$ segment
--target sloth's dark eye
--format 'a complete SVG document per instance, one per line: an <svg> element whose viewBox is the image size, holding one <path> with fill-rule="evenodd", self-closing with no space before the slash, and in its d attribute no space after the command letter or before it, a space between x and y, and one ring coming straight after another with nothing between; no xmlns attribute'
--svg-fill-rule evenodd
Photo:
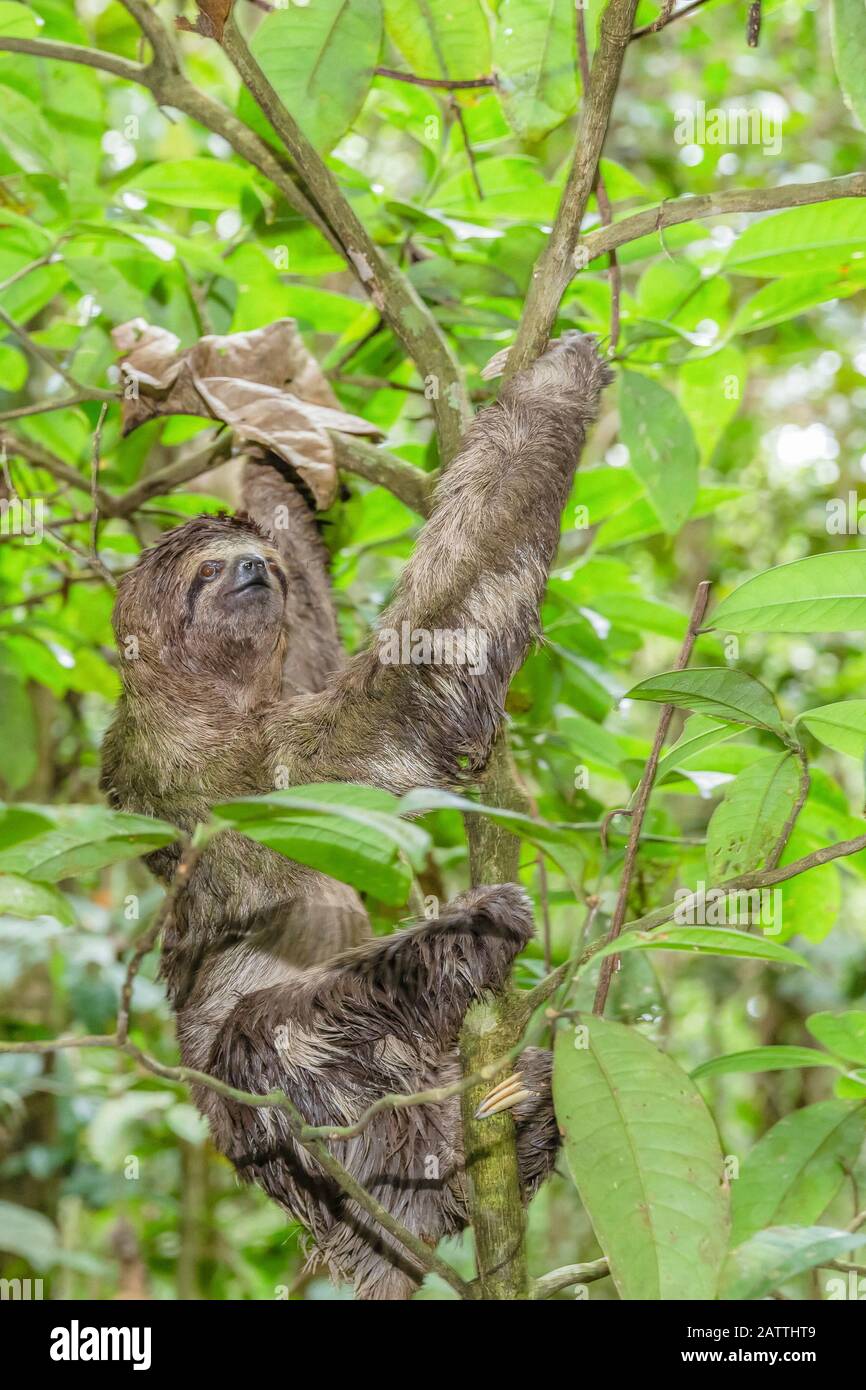
<svg viewBox="0 0 866 1390"><path fill-rule="evenodd" d="M204 579L213 579L219 572L219 566L216 562L210 561L204 561L199 568L199 576Z"/></svg>

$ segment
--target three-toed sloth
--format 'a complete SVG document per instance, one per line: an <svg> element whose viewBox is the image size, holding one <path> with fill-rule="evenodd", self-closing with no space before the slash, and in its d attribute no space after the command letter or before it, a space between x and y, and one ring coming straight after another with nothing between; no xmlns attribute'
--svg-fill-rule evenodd
<svg viewBox="0 0 866 1390"><path fill-rule="evenodd" d="M245 517L200 517L167 533L120 582L114 620L123 666L124 693L104 746L103 784L114 807L167 819L189 833L215 802L303 783L337 781L373 784L400 794L416 786L453 786L482 772L503 715L506 692L533 635L575 467L609 373L591 338L569 333L508 385L468 428L461 451L439 482L432 512L382 622L394 630L483 634L484 662L385 663L377 644L347 660L340 646L329 587L326 553L308 506L272 458L245 466ZM164 935L162 969L174 1010L183 1062L250 1093L282 1087L310 1125L350 1126L383 1093L411 1093L453 1080L460 1074L455 1044L471 1002L500 985L533 931L528 901L516 884L471 889L433 921L375 940L355 891L229 830L210 842L177 897ZM421 1280L419 1266L293 1142L282 1110L239 1105L201 1087L196 1097L221 1151L311 1231L319 1255L364 1298L407 1298ZM380 1113L354 1138L332 1142L333 1152L361 1184L410 1230L431 1244L468 1223L459 1100ZM527 1196L550 1169L558 1146L549 1088L549 1054L530 1050L521 1058L524 1086L514 1112L523 1183ZM180 852L175 846L148 856L150 867L168 882Z"/></svg>

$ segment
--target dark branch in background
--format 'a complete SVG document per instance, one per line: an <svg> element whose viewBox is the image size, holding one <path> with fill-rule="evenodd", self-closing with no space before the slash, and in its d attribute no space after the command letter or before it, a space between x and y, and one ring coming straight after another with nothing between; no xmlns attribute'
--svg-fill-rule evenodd
<svg viewBox="0 0 866 1390"><path fill-rule="evenodd" d="M678 20L689 17L706 4L709 0L690 0L692 2L668 14L664 21L660 22L664 13L664 9L657 20L635 29L631 36L632 40L639 39L658 32L672 23Z"/></svg>
<svg viewBox="0 0 866 1390"><path fill-rule="evenodd" d="M625 55L631 36L637 0L609 0L601 21L599 40L583 96L574 159L554 226L545 249L534 268L516 341L509 355L505 375L509 378L536 359L545 348L556 318L562 296L576 268L574 260L581 225L595 180Z"/></svg>
<svg viewBox="0 0 866 1390"><path fill-rule="evenodd" d="M747 45L756 49L759 43L762 19L762 7L761 0L754 0L749 9L747 23Z"/></svg>
<svg viewBox="0 0 866 1390"><path fill-rule="evenodd" d="M631 817L629 836L626 847L616 904L605 944L609 944L617 939L623 927L632 877L636 862L643 822L648 806L662 749L674 711L674 705L667 704L662 707L652 748L640 783ZM687 666L705 615L711 585L705 580L698 586L687 631L674 669L682 670ZM593 1010L598 1016L603 1013L617 957L609 956L602 961Z"/></svg>
<svg viewBox="0 0 866 1390"><path fill-rule="evenodd" d="M423 77L382 66L374 68L374 75L384 77L427 88L436 88L452 91L485 88L493 88L497 86L496 78L492 76L486 76L474 79L456 80L445 78Z"/></svg>

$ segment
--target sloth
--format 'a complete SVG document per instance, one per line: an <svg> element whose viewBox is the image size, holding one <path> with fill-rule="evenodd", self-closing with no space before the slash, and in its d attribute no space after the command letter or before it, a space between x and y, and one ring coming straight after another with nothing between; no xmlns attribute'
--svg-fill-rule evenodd
<svg viewBox="0 0 866 1390"><path fill-rule="evenodd" d="M313 516L287 467L271 454L246 462L242 515L202 516L167 532L120 581L114 615L124 691L103 748L102 784L112 806L169 820L188 835L216 802L300 784L335 781L372 784L399 794L417 786L455 787L479 778L503 718L507 688L538 629L540 603L558 542L561 516L589 425L611 375L591 337L569 332L509 383L467 429L461 450L439 481L432 512L381 622L385 630L484 634L483 662L386 663L378 643L348 659L341 648L329 585L327 555ZM171 905L160 958L184 1064L249 1093L283 1088L309 1125L350 1126L383 1093L415 1093L459 1078L458 1032L469 1005L502 985L533 930L529 899L516 884L472 888L431 920L375 939L356 891L230 830L209 841ZM311 1232L316 1257L363 1299L408 1299L424 1275L409 1253L342 1191L292 1135L280 1108L245 1106L200 1085L194 1095L221 1152ZM334 1153L357 1181L411 1231L432 1245L468 1224L460 1108L457 1097L444 1103L379 1112L354 1138L330 1141ZM527 1048L518 1075L494 1090L488 1110L512 1108L522 1182L527 1199L554 1163L559 1140L550 1097L550 1054ZM156 876L170 883L182 852L178 843L146 857Z"/></svg>

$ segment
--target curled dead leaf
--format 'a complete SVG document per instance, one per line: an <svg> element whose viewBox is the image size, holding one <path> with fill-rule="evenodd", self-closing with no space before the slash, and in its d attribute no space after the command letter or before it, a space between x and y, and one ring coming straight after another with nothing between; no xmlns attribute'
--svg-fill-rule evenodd
<svg viewBox="0 0 866 1390"><path fill-rule="evenodd" d="M112 330L125 380L135 384L134 392L123 394L123 434L127 434L151 418L174 414L191 414L219 420L231 427L239 438L261 445L286 461L301 477L320 509L328 508L337 492L337 471L328 430L379 437L377 428L361 417L342 411L327 379L305 345L293 319L280 319L262 329L224 336L208 335L183 352L174 333L136 318Z"/></svg>
<svg viewBox="0 0 866 1390"><path fill-rule="evenodd" d="M196 32L206 37L214 38L221 43L224 27L232 8L233 0L195 0L199 13L194 24L182 17L176 19L176 28L189 32Z"/></svg>

